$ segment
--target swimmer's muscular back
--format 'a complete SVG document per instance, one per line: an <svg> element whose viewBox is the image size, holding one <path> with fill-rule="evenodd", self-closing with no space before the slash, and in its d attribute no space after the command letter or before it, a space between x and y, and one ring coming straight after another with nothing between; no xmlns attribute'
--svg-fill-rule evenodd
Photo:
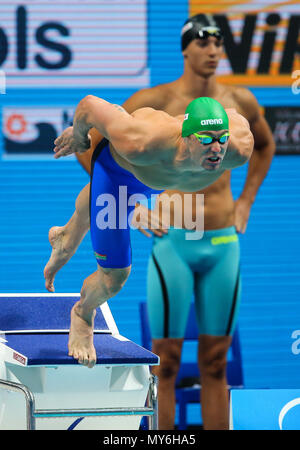
<svg viewBox="0 0 300 450"><path fill-rule="evenodd" d="M161 110L157 110L151 107L144 107L138 109L131 113L131 116L139 122L142 135L142 143L136 158L131 158L131 162L137 165L148 165L149 162L154 163L164 160L172 161L179 147L184 145L181 135L182 123L183 117L173 117Z"/></svg>
<svg viewBox="0 0 300 450"><path fill-rule="evenodd" d="M172 89L168 88L169 84L161 85L150 88L146 88L138 91L123 103L123 107L130 115L137 110L148 107L157 110L164 111L173 116L179 115L184 113L184 109L181 107L178 113L174 114L166 109L166 106L169 102L172 96ZM89 150L84 153L75 153L76 157L85 170L90 174L91 170L91 160L93 152L99 143L103 138L103 135L96 129L94 128L89 131L91 138L91 146Z"/></svg>
<svg viewBox="0 0 300 450"><path fill-rule="evenodd" d="M75 151L76 144L75 143L77 139L81 139L93 127L97 129L104 137L108 139L113 147L120 157L135 165L148 165L165 159L172 160L178 148L185 145L181 136L182 120L173 117L162 111L158 111L152 108L144 108L138 109L129 115L123 108L118 105L114 105L100 98L90 95L80 101L76 110L74 118L74 136L75 142L70 144ZM63 150L56 153L58 157L63 155Z"/></svg>
<svg viewBox="0 0 300 450"><path fill-rule="evenodd" d="M207 150L193 135L185 137L181 137L183 117L174 117L162 111L158 111L152 108L141 108L129 115L121 106L111 104L103 99L90 95L80 101L75 111L73 128L67 128L55 142L56 159L80 151L86 151L88 142L88 132L91 128L95 128L109 141L121 160L129 163L129 170L143 183L153 188L166 189L195 190L200 189L214 182L225 170L237 167L247 162L251 155L253 148L253 137L250 131L248 122L234 110L228 110L230 136L222 166L213 171L219 176L210 176L202 166L202 161ZM153 178L161 177L159 188Z"/></svg>
<svg viewBox="0 0 300 450"><path fill-rule="evenodd" d="M179 79L172 82L141 90L132 95L123 105L124 109L131 114L136 110L148 107L163 111L172 116L177 116L183 114L187 106L194 98L190 95L184 94ZM256 100L249 90L245 88L240 88L222 85L218 83L216 93L213 98L220 102L226 108L234 108L248 120L252 129L252 124L259 124L258 128L263 129L264 133L256 133L255 138L256 148L258 143L258 139L261 140L265 135L268 140L270 132L265 124L265 120L261 115L259 118L259 109ZM76 157L89 174L90 172L91 162L91 157L94 150L103 137L97 130L93 129L89 131L92 137L92 142L91 149L83 154L76 154ZM225 172L223 176L227 177L227 183L229 183L231 173ZM213 185L210 189L214 190Z"/></svg>
<svg viewBox="0 0 300 450"><path fill-rule="evenodd" d="M256 100L252 93L247 88L225 85L216 82L213 95L208 92L204 91L202 95L209 95L218 101L226 108L234 108L248 120L250 125L251 130L254 136L256 153L267 146L272 140L272 135L264 117L261 113ZM145 89L139 90L123 103L123 107L131 114L135 109L145 107L152 107L156 109L162 110L173 116L183 114L187 106L194 98L193 89L189 86L180 78L179 79L168 83ZM234 200L232 195L230 182L231 176L231 170L226 170L216 181L198 192L205 195L205 229L210 229L223 228L233 224L234 204ZM91 130L92 138L92 148L88 152L81 154L76 154L77 159L87 172L90 173L91 163L91 157L95 147L101 141L102 137L97 130ZM180 195L179 189L175 191L166 191L171 194L175 192Z"/></svg>

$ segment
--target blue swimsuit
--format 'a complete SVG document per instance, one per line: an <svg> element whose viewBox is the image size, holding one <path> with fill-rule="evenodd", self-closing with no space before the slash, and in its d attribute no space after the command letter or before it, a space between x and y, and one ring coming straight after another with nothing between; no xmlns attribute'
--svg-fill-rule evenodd
<svg viewBox="0 0 300 450"><path fill-rule="evenodd" d="M119 166L112 156L109 147L109 143L107 139L103 139L98 145L93 153L91 174L90 191L90 225L92 245L98 264L103 267L108 268L124 268L131 265L130 224L130 220L135 207L135 203L139 200L139 193L148 198L153 194L162 192L148 187L141 182L130 172Z"/></svg>

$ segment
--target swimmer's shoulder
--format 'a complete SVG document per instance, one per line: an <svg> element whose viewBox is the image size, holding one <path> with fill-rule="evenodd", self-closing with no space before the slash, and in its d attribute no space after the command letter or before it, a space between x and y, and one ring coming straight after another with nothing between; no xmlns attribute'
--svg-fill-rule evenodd
<svg viewBox="0 0 300 450"><path fill-rule="evenodd" d="M143 89L139 91L130 98L131 102L132 110L134 106L136 108L130 112L132 116L139 117L143 116L145 117L153 115L153 119L162 121L167 120L175 123L177 122L174 117L169 114L165 111L167 106L169 102L171 102L174 95L172 87L172 83L166 83L151 88Z"/></svg>
<svg viewBox="0 0 300 450"><path fill-rule="evenodd" d="M179 131L181 132L183 116L174 117L162 110L151 107L142 107L131 113L133 117L142 121L147 124L147 128L151 129L151 133L168 135L169 136L175 133L176 135Z"/></svg>
<svg viewBox="0 0 300 450"><path fill-rule="evenodd" d="M238 105L239 112L247 119L249 123L255 121L260 113L260 107L255 96L248 88L242 86L238 86L232 85L234 86L226 86L234 102L234 103Z"/></svg>
<svg viewBox="0 0 300 450"><path fill-rule="evenodd" d="M137 121L135 126L137 130L139 130L143 143L143 147L146 151L151 150L159 149L161 155L165 149L168 151L177 148L181 138L182 122L175 117L170 115L164 111L155 109L151 107L143 107L138 109L131 114Z"/></svg>

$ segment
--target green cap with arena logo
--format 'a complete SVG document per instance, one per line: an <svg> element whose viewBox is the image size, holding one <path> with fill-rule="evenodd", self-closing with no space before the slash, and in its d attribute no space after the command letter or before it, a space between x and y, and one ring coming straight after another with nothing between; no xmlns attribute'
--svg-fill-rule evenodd
<svg viewBox="0 0 300 450"><path fill-rule="evenodd" d="M194 100L187 106L182 127L182 136L186 137L194 133L201 131L214 131L229 130L229 123L227 113L221 104L217 101L209 97L199 97Z"/></svg>

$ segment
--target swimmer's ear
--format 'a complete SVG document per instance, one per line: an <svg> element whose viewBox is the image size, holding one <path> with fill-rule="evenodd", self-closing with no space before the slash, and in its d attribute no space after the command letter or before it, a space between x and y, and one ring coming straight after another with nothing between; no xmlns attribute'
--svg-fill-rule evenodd
<svg viewBox="0 0 300 450"><path fill-rule="evenodd" d="M186 59L187 57L187 52L185 48L182 52L183 58Z"/></svg>

